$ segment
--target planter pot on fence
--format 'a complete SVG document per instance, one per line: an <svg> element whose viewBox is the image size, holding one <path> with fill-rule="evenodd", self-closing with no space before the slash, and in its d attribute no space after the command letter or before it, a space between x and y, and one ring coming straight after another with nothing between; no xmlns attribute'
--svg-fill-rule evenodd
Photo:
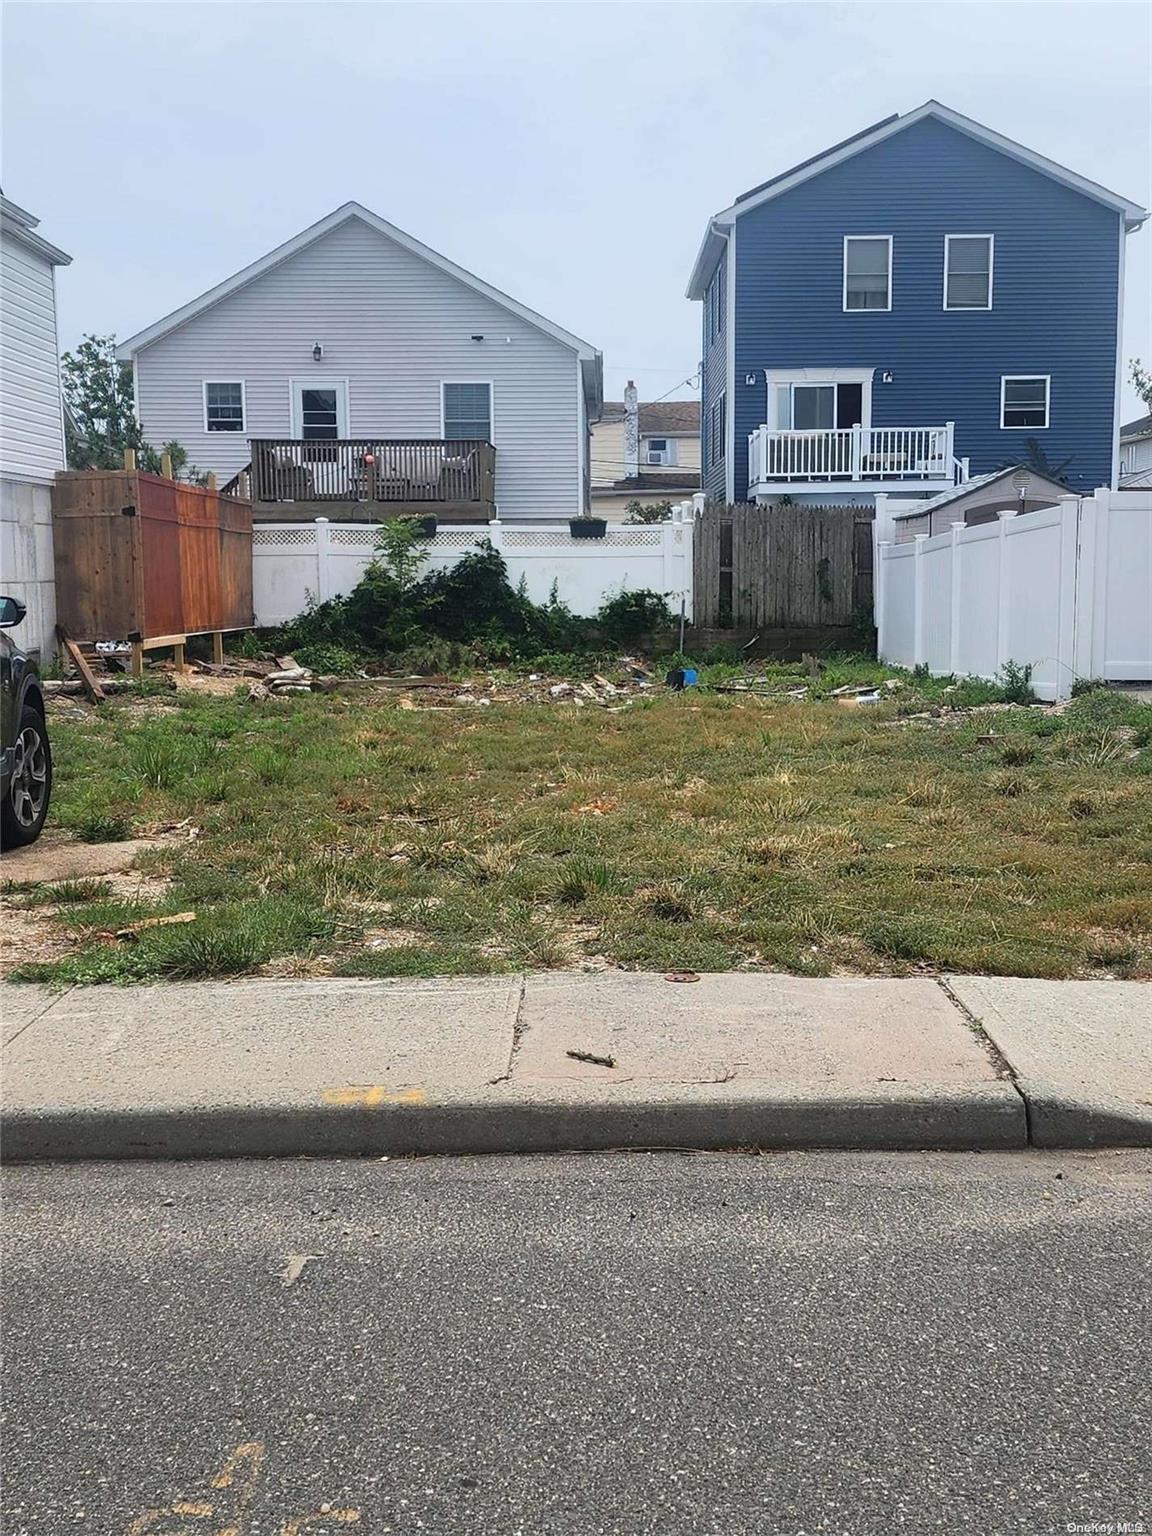
<svg viewBox="0 0 1152 1536"><path fill-rule="evenodd" d="M571 537L579 539L600 539L606 537L607 527L607 520L602 518L589 518L569 519L569 526Z"/></svg>

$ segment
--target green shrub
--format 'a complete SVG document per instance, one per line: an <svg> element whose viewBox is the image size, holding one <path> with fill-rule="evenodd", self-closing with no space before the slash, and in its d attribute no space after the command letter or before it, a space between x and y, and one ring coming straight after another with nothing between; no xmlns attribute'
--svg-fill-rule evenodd
<svg viewBox="0 0 1152 1536"><path fill-rule="evenodd" d="M1032 664L1020 664L1010 659L1004 662L997 676L1003 701L1027 705L1037 702L1031 684L1033 669Z"/></svg>
<svg viewBox="0 0 1152 1536"><path fill-rule="evenodd" d="M671 628L673 616L664 595L651 590L639 589L634 591L621 591L605 601L597 613L596 624L607 637L620 644L634 644L647 635Z"/></svg>
<svg viewBox="0 0 1152 1536"><path fill-rule="evenodd" d="M354 676L362 669L361 659L356 653L344 646L330 642L318 642L297 647L293 654L299 664L322 676Z"/></svg>

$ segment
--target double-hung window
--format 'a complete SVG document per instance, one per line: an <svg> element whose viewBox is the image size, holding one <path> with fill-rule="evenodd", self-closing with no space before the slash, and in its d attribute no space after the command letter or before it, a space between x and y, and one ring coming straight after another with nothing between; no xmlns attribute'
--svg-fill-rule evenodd
<svg viewBox="0 0 1152 1536"><path fill-rule="evenodd" d="M242 381L204 381L204 408L205 430L209 432L241 432L245 431L244 386Z"/></svg>
<svg viewBox="0 0 1152 1536"><path fill-rule="evenodd" d="M666 439L648 438L645 443L645 457L647 465L663 465L668 466L675 465L677 460L675 439Z"/></svg>
<svg viewBox="0 0 1152 1536"><path fill-rule="evenodd" d="M1050 391L1050 376L1003 376L1001 382L1001 429L1045 428L1049 425Z"/></svg>
<svg viewBox="0 0 1152 1536"><path fill-rule="evenodd" d="M993 235L946 235L944 250L944 309L949 310L988 310L992 308Z"/></svg>
<svg viewBox="0 0 1152 1536"><path fill-rule="evenodd" d="M722 392L711 404L709 414L708 447L708 462L710 466L722 462L726 454L726 393Z"/></svg>
<svg viewBox="0 0 1152 1536"><path fill-rule="evenodd" d="M892 237L887 235L872 236L845 236L843 246L843 311L887 311L892 309Z"/></svg>
<svg viewBox="0 0 1152 1536"><path fill-rule="evenodd" d="M492 442L492 385L488 382L443 382L442 389L443 436L446 440L455 441L474 440Z"/></svg>

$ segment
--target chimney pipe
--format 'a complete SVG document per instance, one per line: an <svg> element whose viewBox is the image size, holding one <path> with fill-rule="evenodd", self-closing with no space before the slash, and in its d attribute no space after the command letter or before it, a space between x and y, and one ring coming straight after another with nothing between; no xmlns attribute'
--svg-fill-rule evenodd
<svg viewBox="0 0 1152 1536"><path fill-rule="evenodd" d="M624 394L625 417L624 422L624 453L625 477L629 479L637 478L639 471L639 410L638 395L634 382L629 379Z"/></svg>

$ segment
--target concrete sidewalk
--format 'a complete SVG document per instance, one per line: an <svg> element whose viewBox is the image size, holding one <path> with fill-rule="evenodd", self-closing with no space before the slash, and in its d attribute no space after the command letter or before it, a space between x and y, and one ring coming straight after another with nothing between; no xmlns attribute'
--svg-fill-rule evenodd
<svg viewBox="0 0 1152 1536"><path fill-rule="evenodd" d="M1136 983L843 978L812 980L779 975L723 974L681 984L653 974L613 973L409 981L260 981L70 990L7 986L0 989L6 1088L0 1129L6 1159L549 1151L614 1147L997 1148L1038 1145L1152 1144L1152 987Z"/></svg>

